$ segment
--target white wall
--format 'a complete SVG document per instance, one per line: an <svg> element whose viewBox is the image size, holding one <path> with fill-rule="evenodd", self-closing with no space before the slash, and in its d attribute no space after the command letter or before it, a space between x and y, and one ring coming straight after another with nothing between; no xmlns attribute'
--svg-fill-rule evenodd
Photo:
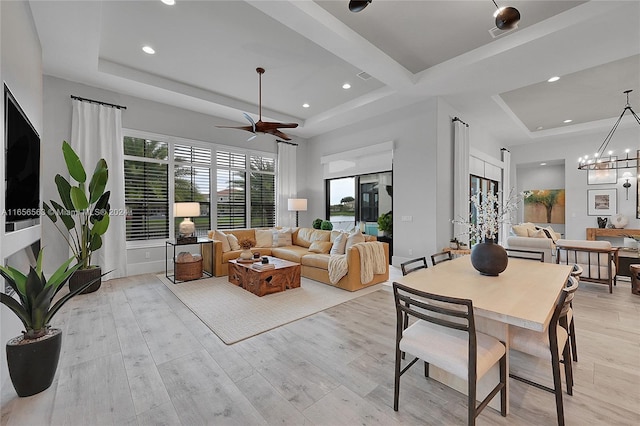
<svg viewBox="0 0 640 426"><path fill-rule="evenodd" d="M451 220L453 216L453 135L451 119L460 114L440 98L432 98L426 101L322 135L309 139L306 160L306 182L303 190L309 201L309 209L301 219L301 223L310 223L311 218L325 216L325 190L320 157L391 140L394 144L393 162L394 264L419 256L428 256L447 246L453 231ZM481 127L471 122L470 145L498 159L500 147ZM403 221L402 216L409 216L411 220Z"/></svg>
<svg viewBox="0 0 640 426"><path fill-rule="evenodd" d="M29 6L27 2L14 2L0 1L0 79L7 85L41 137L43 133L43 114L42 59L41 48ZM3 213L0 217L0 261L4 264L6 258L21 249L40 239L40 226L34 227L5 235L5 218ZM4 343L11 338L17 336L23 328L16 316L2 304L1 308L1 336L0 341ZM4 182L5 168L4 147L0 152L0 195L5 193ZM1 385L7 380L6 353L2 349L0 373ZM4 196L0 196L0 213L5 211ZM4 104L0 108L1 116L4 117ZM2 132L4 136L4 119L2 119ZM4 279L2 285L4 291Z"/></svg>
<svg viewBox="0 0 640 426"><path fill-rule="evenodd" d="M511 147L513 169L516 169L518 164L538 163L542 161L555 160L565 160L564 176L566 195L566 211L565 238L572 239L586 239L585 229L591 227L597 227L596 216L587 216L587 190L592 189L617 189L617 211L630 219L627 228L640 229L640 219L636 219L636 203L637 181L631 181L632 185L629 189L629 200L624 199L626 192L622 186L624 182L621 178L623 170L618 172L618 180L617 184L587 185L587 172L577 169L577 159L586 154L592 155L601 144L610 129L606 129L595 133L565 137L550 138L538 143ZM617 152L623 152L626 147L635 150L640 149L640 144L638 140L638 125L624 128L620 127L615 133L609 148ZM638 173L631 168L632 173Z"/></svg>
<svg viewBox="0 0 640 426"><path fill-rule="evenodd" d="M70 139L72 110L70 95L126 106L128 109L122 111L122 122L124 128L238 147L265 152L277 152L275 138L267 135L260 135L248 143L249 133L230 129L217 129L215 125L237 125L241 124L215 117L101 89L50 76L44 76L44 105L45 110L44 137L48 142L43 155L48 159L43 168L43 183L45 200L58 198L53 178L57 173L65 175L66 169L61 151L62 141ZM138 249L127 250L127 274L131 275L150 272L163 272L164 268L164 242L161 246L151 245ZM54 248L58 254L57 258L49 259L52 265L58 264L65 260L68 252L66 244L47 218L43 219L43 244ZM305 140L296 138L295 142L299 142L298 153L298 171L305 169L299 165L304 155ZM145 257L148 251L149 258Z"/></svg>

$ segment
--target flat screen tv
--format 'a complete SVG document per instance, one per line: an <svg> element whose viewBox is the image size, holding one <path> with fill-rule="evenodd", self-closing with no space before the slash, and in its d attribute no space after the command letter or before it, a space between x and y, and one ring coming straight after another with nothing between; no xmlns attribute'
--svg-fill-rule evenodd
<svg viewBox="0 0 640 426"><path fill-rule="evenodd" d="M40 137L12 94L5 84L4 88L5 124L5 200L6 230L9 231L24 227L23 223L33 223L35 218L39 218L40 196Z"/></svg>

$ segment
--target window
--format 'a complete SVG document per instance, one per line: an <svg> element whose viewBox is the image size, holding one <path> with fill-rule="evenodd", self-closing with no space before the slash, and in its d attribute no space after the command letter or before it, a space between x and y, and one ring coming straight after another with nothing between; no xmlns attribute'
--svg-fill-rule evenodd
<svg viewBox="0 0 640 426"><path fill-rule="evenodd" d="M124 145L125 203L127 212L126 221L126 237L127 241L165 238L169 238L169 225L168 157L168 143L142 138L124 137Z"/></svg>
<svg viewBox="0 0 640 426"><path fill-rule="evenodd" d="M218 151L216 156L217 176L217 229L225 229L242 228L246 227L246 194L245 188L246 182L246 159L244 154L235 153L224 151Z"/></svg>
<svg viewBox="0 0 640 426"><path fill-rule="evenodd" d="M211 228L210 202L211 154L211 149L178 144L174 145L174 198L175 202L198 202L200 205L200 216L196 218L191 218L195 225L197 235L206 235L207 231ZM174 218L174 228L177 236L179 224L184 218Z"/></svg>
<svg viewBox="0 0 640 426"><path fill-rule="evenodd" d="M357 222L365 222L365 232L369 234L377 234L377 221L380 215L392 212L392 172L382 172L327 180L327 201L328 209L327 216L337 230L349 230L354 228Z"/></svg>
<svg viewBox="0 0 640 426"><path fill-rule="evenodd" d="M251 227L271 227L275 225L276 213L276 167L275 154L251 154L206 143L157 135L147 138L145 133L132 130L124 131L129 134L124 138L125 168L125 202L127 207L126 232L127 241L167 239L177 234L182 218L173 217L173 202L199 202L201 215L192 219L196 226L196 235L205 235L209 229L227 229ZM212 195L212 186L217 191Z"/></svg>
<svg viewBox="0 0 640 426"><path fill-rule="evenodd" d="M275 159L271 158L251 155L250 160L250 187L251 209L251 227L271 227L275 226L276 213L275 198Z"/></svg>

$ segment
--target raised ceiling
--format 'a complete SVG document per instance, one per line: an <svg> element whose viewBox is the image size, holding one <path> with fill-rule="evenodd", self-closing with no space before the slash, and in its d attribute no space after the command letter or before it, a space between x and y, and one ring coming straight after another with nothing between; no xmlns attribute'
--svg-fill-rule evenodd
<svg viewBox="0 0 640 426"><path fill-rule="evenodd" d="M618 116L625 102L620 91L633 88L632 104L640 105L640 1L528 1L498 2L518 8L523 16L517 29L493 38L489 30L494 26L492 1L375 1L360 13L349 13L346 1L180 1L171 6L155 1L29 1L43 49L43 61L46 74L213 115L212 127L229 119L243 124L242 111L257 116L258 79L254 68L261 66L267 70L263 78L263 115L269 119L300 122L300 128L287 132L294 136L309 137L439 95L473 123L481 123L499 139L514 144L531 142L540 136L603 127ZM142 54L142 45L153 45L156 55ZM551 85L545 80L555 74L563 77ZM356 75L363 71L371 77L365 80ZM351 84L349 91L340 87L346 82ZM561 122L571 117L571 125Z"/></svg>

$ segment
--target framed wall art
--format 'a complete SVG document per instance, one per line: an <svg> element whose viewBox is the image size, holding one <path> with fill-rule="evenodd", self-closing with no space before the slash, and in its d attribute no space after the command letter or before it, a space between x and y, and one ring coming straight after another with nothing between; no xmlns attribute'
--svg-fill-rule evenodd
<svg viewBox="0 0 640 426"><path fill-rule="evenodd" d="M601 167L593 170L588 170L587 177L589 185L604 184L615 184L617 181L617 170L609 167L607 164L603 164ZM613 156L612 155L611 159L616 161L617 157Z"/></svg>
<svg viewBox="0 0 640 426"><path fill-rule="evenodd" d="M617 190L615 189L588 190L588 216L610 216L617 213L617 198L616 200Z"/></svg>

